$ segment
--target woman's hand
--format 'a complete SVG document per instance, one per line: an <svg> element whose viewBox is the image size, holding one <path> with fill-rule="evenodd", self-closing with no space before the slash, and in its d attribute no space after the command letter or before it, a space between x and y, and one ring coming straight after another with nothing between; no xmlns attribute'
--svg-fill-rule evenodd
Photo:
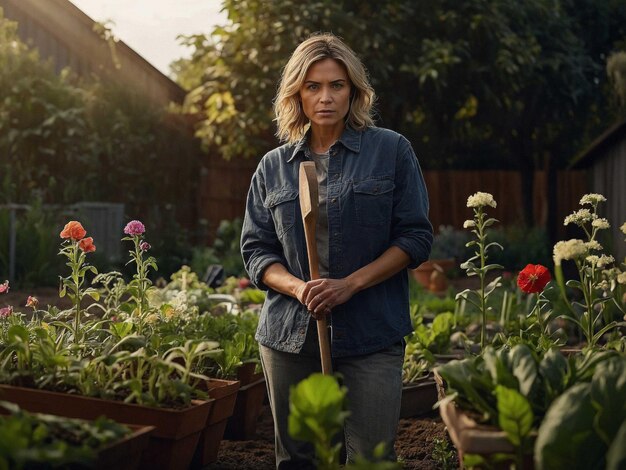
<svg viewBox="0 0 626 470"><path fill-rule="evenodd" d="M346 302L353 296L355 292L352 286L346 278L340 279L329 279L325 278L308 281L297 288L296 297L302 302L316 319L324 316L330 314L333 308Z"/></svg>

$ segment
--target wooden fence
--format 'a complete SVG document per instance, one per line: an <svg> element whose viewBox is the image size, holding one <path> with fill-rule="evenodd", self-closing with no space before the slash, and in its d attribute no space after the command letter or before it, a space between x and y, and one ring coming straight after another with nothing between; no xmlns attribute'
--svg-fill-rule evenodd
<svg viewBox="0 0 626 470"><path fill-rule="evenodd" d="M451 225L459 229L465 220L472 217L472 211L466 207L467 196L479 191L492 193L498 204L497 208L489 211L490 215L496 218L505 226L521 223L523 219L521 180L519 173L514 171L489 170L491 171L425 171L424 175L430 198L430 219L436 231L440 225ZM256 161L242 161L226 162L217 157L211 157L201 185L199 205L201 216L208 220L210 233L214 234L220 220L243 216L247 192L252 174L257 165ZM557 217L561 228L563 218L578 206L579 199L588 189L587 172L578 170L558 171L557 182ZM548 218L547 185L545 171L536 171L534 181L535 188L533 193L535 220L536 225L545 226Z"/></svg>

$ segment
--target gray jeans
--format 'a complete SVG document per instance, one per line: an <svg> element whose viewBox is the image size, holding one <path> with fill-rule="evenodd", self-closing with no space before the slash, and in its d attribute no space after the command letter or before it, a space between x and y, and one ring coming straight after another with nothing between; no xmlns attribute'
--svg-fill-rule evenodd
<svg viewBox="0 0 626 470"><path fill-rule="evenodd" d="M347 406L350 413L344 424L344 439L347 462L353 462L357 454L371 458L371 453L377 444L385 441L387 451L386 460L396 460L394 448L400 409L402 386L402 367L404 356L404 345L402 341L388 348L368 355L333 358L333 373L340 373L342 385L347 386ZM266 379L269 399L275 425L276 464L278 469L298 469L315 468L313 445L292 439L288 434L289 392L290 388L313 373L321 371L316 325L313 321L309 326L305 343L300 354L287 353L260 346L261 360Z"/></svg>

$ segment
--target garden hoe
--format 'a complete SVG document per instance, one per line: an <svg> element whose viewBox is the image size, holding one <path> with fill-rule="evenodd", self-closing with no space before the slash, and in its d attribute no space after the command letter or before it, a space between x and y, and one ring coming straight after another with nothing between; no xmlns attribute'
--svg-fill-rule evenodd
<svg viewBox="0 0 626 470"><path fill-rule="evenodd" d="M315 166L315 162L304 162L300 164L299 173L299 193L300 203L305 235L310 273L311 280L319 279L319 265L316 238L316 228L318 213L318 186ZM331 356L328 336L327 331L327 322L325 317L317 319L317 327L322 369L322 374L332 374Z"/></svg>

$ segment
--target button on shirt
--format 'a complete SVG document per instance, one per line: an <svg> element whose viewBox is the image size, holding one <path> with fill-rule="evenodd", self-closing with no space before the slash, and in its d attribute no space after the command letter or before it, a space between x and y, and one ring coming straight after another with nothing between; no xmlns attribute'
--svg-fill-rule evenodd
<svg viewBox="0 0 626 470"><path fill-rule="evenodd" d="M328 278L343 278L373 261L391 246L397 246L410 256L410 269L428 259L432 242L432 227L428 219L428 197L418 162L409 142L402 136L392 131L374 127L359 131L347 127L340 138L329 150L326 190L328 229ZM299 352L303 345L310 317L305 306L296 299L268 288L262 281L264 269L276 262L283 264L296 278L310 280L304 232L298 196L299 164L309 159L307 134L299 143L282 145L265 155L259 164L251 181L242 231L241 248L246 269L253 283L268 292L261 312L256 338L263 345L280 351ZM388 279L358 293L345 303L334 307L331 316L332 327L331 352L334 357L366 354L383 349L397 342L412 331L408 300L408 276L405 269Z"/></svg>

